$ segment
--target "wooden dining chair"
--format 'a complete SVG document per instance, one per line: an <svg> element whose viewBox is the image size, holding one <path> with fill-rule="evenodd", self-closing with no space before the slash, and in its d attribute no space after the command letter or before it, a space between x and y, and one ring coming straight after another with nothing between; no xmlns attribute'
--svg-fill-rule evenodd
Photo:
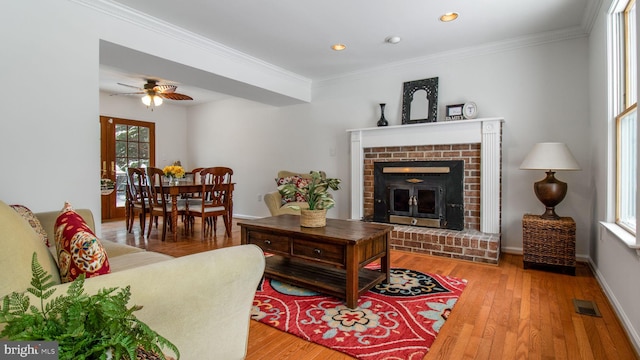
<svg viewBox="0 0 640 360"><path fill-rule="evenodd" d="M163 221L162 236L162 241L165 241L166 237L166 230L168 226L173 232L178 230L171 228L172 206L171 200L169 195L162 186L157 186L162 184L164 173L162 169L150 167L146 170L147 174L147 190L149 206L148 210L150 222L146 237L149 237L154 223L157 230L158 225L158 217L162 217ZM177 205L178 215L182 216L186 214L186 200L180 198Z"/></svg>
<svg viewBox="0 0 640 360"><path fill-rule="evenodd" d="M201 180L200 173L204 168L200 167L198 168L194 168L190 173L193 177L193 183L196 184L201 184ZM201 196L202 197L200 192L192 192L194 193L187 194L183 194L183 198L192 199L201 199ZM197 203L199 206L199 201Z"/></svg>
<svg viewBox="0 0 640 360"><path fill-rule="evenodd" d="M143 235L146 226L146 217L148 206L146 193L147 189L147 181L144 168L135 168L129 167L127 170L127 177L128 181L127 190L127 202L126 206L127 218L127 229L130 234L132 230L136 213L139 218L140 227Z"/></svg>
<svg viewBox="0 0 640 360"><path fill-rule="evenodd" d="M230 214L231 208L231 178L233 174L233 170L226 167L213 167L203 169L200 173L202 199L190 199L188 210L188 216L192 222L194 217L201 217L201 238L204 239L206 232L215 234L217 230L217 217L222 215L227 236L231 237L231 218Z"/></svg>
<svg viewBox="0 0 640 360"><path fill-rule="evenodd" d="M196 184L200 183L200 172L205 168L201 167L197 167L199 168L194 168L191 172L191 173L193 176L193 180Z"/></svg>

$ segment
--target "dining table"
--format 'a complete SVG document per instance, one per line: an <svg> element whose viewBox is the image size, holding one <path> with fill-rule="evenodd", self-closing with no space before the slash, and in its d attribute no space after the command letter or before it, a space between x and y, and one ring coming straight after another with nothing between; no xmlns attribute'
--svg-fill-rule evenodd
<svg viewBox="0 0 640 360"><path fill-rule="evenodd" d="M177 230L178 212L178 200L180 196L202 192L202 183L189 179L182 179L175 183L171 183L163 181L161 184L157 184L155 188L162 187L165 194L169 194L171 201L171 216L172 234L174 242L177 242L178 234ZM230 204L227 215L229 219L229 223L232 223L233 205L233 192L235 183L231 183L230 186L229 198Z"/></svg>

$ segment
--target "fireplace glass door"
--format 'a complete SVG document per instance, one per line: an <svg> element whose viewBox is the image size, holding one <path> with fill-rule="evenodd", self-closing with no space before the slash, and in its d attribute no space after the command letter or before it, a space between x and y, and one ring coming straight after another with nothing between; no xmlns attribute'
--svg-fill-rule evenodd
<svg viewBox="0 0 640 360"><path fill-rule="evenodd" d="M390 188L390 214L400 216L438 219L442 217L444 208L443 199L445 190L437 186L412 185L414 186L398 185L392 185Z"/></svg>

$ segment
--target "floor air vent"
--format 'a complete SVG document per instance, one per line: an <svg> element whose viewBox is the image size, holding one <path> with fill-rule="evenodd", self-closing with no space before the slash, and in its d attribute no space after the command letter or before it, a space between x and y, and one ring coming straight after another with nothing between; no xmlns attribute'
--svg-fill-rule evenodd
<svg viewBox="0 0 640 360"><path fill-rule="evenodd" d="M576 313L584 315L594 316L597 317L602 317L597 306L593 301L585 300L573 299L574 306Z"/></svg>

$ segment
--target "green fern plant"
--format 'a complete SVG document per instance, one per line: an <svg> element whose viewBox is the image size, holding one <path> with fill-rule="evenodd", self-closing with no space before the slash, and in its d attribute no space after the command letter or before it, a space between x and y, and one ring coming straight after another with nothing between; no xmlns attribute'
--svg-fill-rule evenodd
<svg viewBox="0 0 640 360"><path fill-rule="evenodd" d="M0 337L15 341L58 341L59 360L81 360L106 359L109 351L115 359L131 360L136 359L136 353L141 350L157 354L161 359L165 359L162 349L166 348L172 351L179 360L180 355L176 346L153 330L143 322L137 319L133 313L143 308L137 305L126 307L131 295L129 286L122 289L114 288L100 289L96 295L87 295L84 291L84 274L73 281L67 290L66 295L61 295L48 301L55 291L55 283L39 263L34 252L32 259L32 274L31 287L26 290L39 300L39 304L33 306L27 293L14 293L4 296L0 310L0 324L6 324L0 333Z"/></svg>

